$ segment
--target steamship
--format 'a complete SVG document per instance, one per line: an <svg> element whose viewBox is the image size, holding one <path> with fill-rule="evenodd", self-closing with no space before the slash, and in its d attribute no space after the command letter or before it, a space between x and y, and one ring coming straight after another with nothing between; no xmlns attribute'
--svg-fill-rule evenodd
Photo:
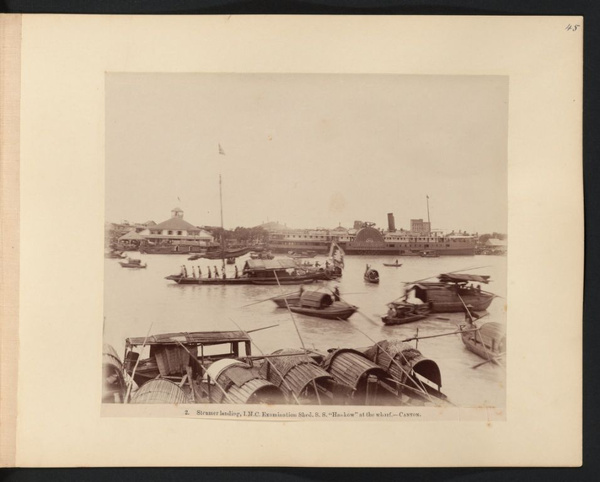
<svg viewBox="0 0 600 482"><path fill-rule="evenodd" d="M474 255L477 236L464 233L456 233L444 234L430 229L430 223L419 219L411 219L411 230L396 230L394 217L391 212L388 216L388 230L377 229L374 223L355 221L353 229L346 229L340 226L334 229L323 229L305 230L289 229L273 231L269 233L269 247L274 252L305 251L312 251L322 254L328 253L332 242L336 243L349 255L380 255L403 256L421 256L423 252L435 253L439 255Z"/></svg>

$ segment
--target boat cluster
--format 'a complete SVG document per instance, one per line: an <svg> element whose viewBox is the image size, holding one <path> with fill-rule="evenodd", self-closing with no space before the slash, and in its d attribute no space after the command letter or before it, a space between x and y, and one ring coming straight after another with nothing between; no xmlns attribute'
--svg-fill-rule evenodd
<svg viewBox="0 0 600 482"><path fill-rule="evenodd" d="M104 345L104 381L103 402L108 403L153 403L170 404L179 403L341 405L442 405L448 403L441 389L441 374L438 365L407 343L395 340L384 340L362 349L338 348L323 352L299 349L282 349L269 354L253 355L251 349L253 343L248 332L241 331L174 333L127 339L123 363L112 347Z"/></svg>
<svg viewBox="0 0 600 482"><path fill-rule="evenodd" d="M252 355L252 340L246 331L174 333L127 339L123 362L111 347L106 346L104 357L104 401L131 403L276 403L358 405L445 404L446 398L441 391L441 374L437 364L424 356L407 342L429 337L384 340L365 348L337 348L326 351L285 349L268 354ZM481 284L488 284L491 277L461 273L446 273L437 276L437 282L428 278L407 283L402 297L388 303L388 313L381 317L385 325L398 325L422 320L434 313L465 312L465 322L457 331L437 336L459 334L466 347L484 359L483 363L503 364L506 347L505 331L500 323L480 323L481 313L489 307L496 295L481 289ZM319 280L331 280L341 277L343 264L327 261L323 267L297 258L271 259L266 252L247 260L241 272L235 265L235 275L227 278L224 264L220 274L216 266L205 268L182 266L180 272L165 278L181 285L223 284L300 285L300 290L255 302L272 301L279 308L286 309L291 313L331 320L346 320L360 309L342 298L338 286L331 290L306 290L303 285ZM380 279L378 270L367 264L364 274L365 282L377 285ZM141 261L129 258L120 265L130 268L145 268ZM111 258L124 258L123 253L111 253ZM383 266L401 267L398 261Z"/></svg>

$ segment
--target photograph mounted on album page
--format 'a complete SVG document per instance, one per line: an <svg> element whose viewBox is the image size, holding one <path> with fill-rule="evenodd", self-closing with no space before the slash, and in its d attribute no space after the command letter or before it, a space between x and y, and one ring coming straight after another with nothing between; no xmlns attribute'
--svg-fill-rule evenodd
<svg viewBox="0 0 600 482"><path fill-rule="evenodd" d="M583 286L582 89L582 17L203 16L157 17L3 15L2 58L2 155L3 286L7 301L2 307L2 393L2 464L6 466L577 466L581 464L581 345ZM397 452L396 437L409 437L414 450ZM568 340L556 329L561 321L574 318ZM390 441L371 451L363 442L373 437ZM200 452L187 440L210 433ZM536 242L541 232L558 243ZM431 439L445 450L430 452ZM325 450L332 443L344 450Z"/></svg>

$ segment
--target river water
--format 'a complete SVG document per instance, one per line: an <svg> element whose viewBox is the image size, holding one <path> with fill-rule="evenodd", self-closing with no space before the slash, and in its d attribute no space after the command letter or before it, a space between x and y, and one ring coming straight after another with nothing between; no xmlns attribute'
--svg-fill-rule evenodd
<svg viewBox="0 0 600 482"><path fill-rule="evenodd" d="M301 343L290 314L270 301L245 306L280 294L299 290L297 286L225 286L179 285L163 278L168 275L178 273L184 263L191 275L191 266L200 266L205 276L209 260L188 261L185 255L143 255L136 252L130 255L148 264L147 269L125 269L120 266L117 259L105 259L104 341L112 345L122 357L125 337L144 337L150 329L151 334L186 331L238 330L232 319L245 331L272 325L279 326L252 333L253 342L266 354L281 348L299 348ZM494 299L484 320L506 322L506 258L493 256L444 256L437 258L375 256L346 256L343 277L335 281L322 281L304 286L308 289L324 289L338 285L343 299L360 308L348 321L332 321L298 315L293 316L306 348L322 350L340 347L364 347L385 339L408 338L416 335L425 336L453 332L464 320L464 313L434 314L422 321L398 326L385 326L380 319L387 311L386 303L402 295L404 282L416 281L442 273L454 272L476 267L484 268L466 271L473 274L491 275L492 282L483 288L501 297ZM505 369L490 362L475 369L471 368L483 360L465 348L458 334L421 340L417 346L423 355L436 361L442 373L442 390L454 404L463 407L505 407ZM362 278L367 263L380 272L380 285L368 284ZM398 258L402 267L384 267L382 263L393 263ZM240 272L248 256L236 259ZM233 276L233 266L227 266L229 276ZM325 258L318 257L309 261L319 260L323 266ZM212 266L220 261L210 261Z"/></svg>

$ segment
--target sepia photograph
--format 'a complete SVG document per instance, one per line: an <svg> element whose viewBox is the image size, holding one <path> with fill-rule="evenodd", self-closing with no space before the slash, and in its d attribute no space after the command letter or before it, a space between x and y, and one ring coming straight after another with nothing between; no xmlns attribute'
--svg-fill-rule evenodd
<svg viewBox="0 0 600 482"><path fill-rule="evenodd" d="M105 239L102 404L196 404L199 414L212 414L211 405L298 405L309 410L320 406L341 407L340 416L348 416L343 407L481 408L494 410L496 420L506 418L507 324L507 201L508 76L493 75L273 74L250 73L112 73L105 75ZM395 410L388 416L400 419L411 412Z"/></svg>
<svg viewBox="0 0 600 482"><path fill-rule="evenodd" d="M3 270L0 431L0 465L26 467L437 467L578 466L582 459L582 317L584 249L582 146L582 17L169 15L145 16L26 15L2 17L0 110L5 116L2 150Z"/></svg>

